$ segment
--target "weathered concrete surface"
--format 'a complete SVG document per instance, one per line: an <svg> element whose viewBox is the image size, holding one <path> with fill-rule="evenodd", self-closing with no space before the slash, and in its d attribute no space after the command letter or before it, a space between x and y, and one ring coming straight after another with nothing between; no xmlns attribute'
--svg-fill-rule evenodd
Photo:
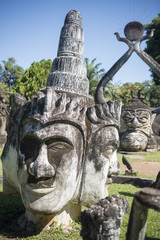
<svg viewBox="0 0 160 240"><path fill-rule="evenodd" d="M151 179L143 178L136 177L130 176L124 176L118 175L120 176L112 176L112 181L113 183L122 184L130 184L138 188L151 187L152 185L155 181Z"/></svg>
<svg viewBox="0 0 160 240"><path fill-rule="evenodd" d="M12 104L10 122L8 128L8 138L2 156L4 176L3 183L5 193L12 194L19 193L21 196L26 209L26 212L19 221L19 225L21 229L31 230L30 223L34 225L33 229L47 227L55 218L60 223L68 224L69 220L76 219L80 213L81 206L90 206L108 195L106 187L107 178L112 174L116 174L120 171L116 154L117 149L119 145L119 137L118 132L120 120L121 106L121 100L110 101L103 103L95 104L93 99L89 94L89 86L86 74L86 68L83 58L83 38L82 19L80 13L75 10L71 10L67 15L61 33L57 57L53 62L51 72L48 77L46 88L39 91L29 100L18 94L13 94L11 100ZM75 209L77 214L73 214L73 204Z"/></svg>
<svg viewBox="0 0 160 240"><path fill-rule="evenodd" d="M7 139L6 128L8 123L9 117L9 108L5 102L5 97L2 90L0 90L0 148L3 148L5 144Z"/></svg>
<svg viewBox="0 0 160 240"><path fill-rule="evenodd" d="M127 240L136 240L134 239L140 240L144 240L146 231L147 221L148 209L150 208L155 210L160 211L160 190L155 189L151 188L145 188L141 191L136 193L133 200L131 212L129 222L127 233Z"/></svg>
<svg viewBox="0 0 160 240"><path fill-rule="evenodd" d="M83 240L99 240L97 239L106 240L118 240L119 238L120 230L120 226L122 222L124 216L129 210L128 200L125 197L113 195L101 200L93 206L92 206L84 211L81 215L81 222L82 226L81 235L83 238Z"/></svg>
<svg viewBox="0 0 160 240"><path fill-rule="evenodd" d="M133 98L133 99L123 106L122 111L121 117L120 138L120 150L125 151L129 151L134 152L143 151L147 149L148 140L151 135L152 116L151 112L146 104L144 104L142 100L137 98Z"/></svg>

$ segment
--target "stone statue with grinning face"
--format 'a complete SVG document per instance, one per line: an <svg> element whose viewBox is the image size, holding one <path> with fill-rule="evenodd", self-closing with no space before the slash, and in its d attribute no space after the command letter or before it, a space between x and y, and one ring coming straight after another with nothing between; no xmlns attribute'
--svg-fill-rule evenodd
<svg viewBox="0 0 160 240"><path fill-rule="evenodd" d="M44 228L54 220L62 223L67 224L70 219L75 219L80 216L81 206L88 206L107 196L106 180L111 174L119 172L119 167L116 155L116 151L119 145L119 137L118 133L121 108L121 103L119 100L106 102L97 101L96 104L93 99L89 94L89 83L86 74L86 67L83 57L83 38L82 19L79 12L72 10L67 15L61 33L57 57L54 59L51 71L47 80L47 86L29 100L18 94L12 95L12 105L10 121L8 128L8 138L3 153L4 192L9 194L18 193L21 195L26 210L25 214L19 221L20 228L30 229L30 222L34 223L37 229Z"/></svg>
<svg viewBox="0 0 160 240"><path fill-rule="evenodd" d="M148 140L151 135L152 115L152 114L149 108L146 104L144 104L142 100L137 98L133 98L133 99L123 106L122 110L121 119L121 123L120 134L121 138L120 143L120 147L122 150L134 152L146 150L148 142Z"/></svg>

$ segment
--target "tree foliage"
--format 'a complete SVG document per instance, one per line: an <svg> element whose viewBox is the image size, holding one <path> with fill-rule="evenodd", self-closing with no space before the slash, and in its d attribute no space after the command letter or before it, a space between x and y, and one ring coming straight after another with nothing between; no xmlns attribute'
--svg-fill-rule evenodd
<svg viewBox="0 0 160 240"><path fill-rule="evenodd" d="M44 59L39 62L33 62L30 67L30 68L27 69L23 75L16 83L14 87L12 92L16 92L22 94L20 95L27 97L25 98L30 99L32 95L34 95L37 91L46 86L46 83L48 75L50 72L52 64L52 62L50 59L46 60Z"/></svg>
<svg viewBox="0 0 160 240"><path fill-rule="evenodd" d="M99 68L101 65L101 63L95 64L96 58L95 58L90 62L88 58L85 58L85 60L87 68L87 77L89 81L90 85L89 92L90 95L94 96L96 88L98 84L98 83L104 74L105 74L105 70L103 68L99 69Z"/></svg>
<svg viewBox="0 0 160 240"><path fill-rule="evenodd" d="M2 60L3 65L0 64L0 83L1 81L4 85L8 85L7 86L11 91L11 89L18 80L19 79L21 78L24 72L23 68L16 64L16 62L14 58L8 58L8 61L3 60L3 62Z"/></svg>
<svg viewBox="0 0 160 240"><path fill-rule="evenodd" d="M9 88L6 86L8 85L6 85L2 82L0 82L0 101L2 101L6 103L7 104L9 104Z"/></svg>
<svg viewBox="0 0 160 240"><path fill-rule="evenodd" d="M135 83L126 83L120 86L121 85L115 85L111 83L108 84L105 89L105 96L107 100L110 100L121 99L123 104L128 103L128 101L132 99L134 96L135 98L140 97L149 107L150 105L150 88L152 87L153 83L152 81L146 81L142 83L137 82Z"/></svg>
<svg viewBox="0 0 160 240"><path fill-rule="evenodd" d="M148 91L144 83L141 83L137 82L135 83L127 83L121 86L120 89L120 94L119 96L121 100L122 98L122 102L125 104L126 103L134 97L136 98L138 97L142 99L143 99L143 101L147 104L149 104L148 93Z"/></svg>
<svg viewBox="0 0 160 240"><path fill-rule="evenodd" d="M105 88L104 91L104 95L107 101L111 100L115 100L120 98L121 91L120 86L116 85L117 84L112 84L112 82L109 82Z"/></svg>
<svg viewBox="0 0 160 240"><path fill-rule="evenodd" d="M52 63L51 59L45 60L44 59L39 62L33 62L30 67L25 71L22 76L22 68L16 65L14 59L10 58L7 62L3 61L4 67L0 66L0 91L4 93L6 100L9 95L9 87L13 86L11 93L17 92L29 99L34 95L37 91L46 86L47 77L51 69ZM160 107L160 86L155 85L154 81L146 81L142 83L126 83L122 85L117 84L113 84L111 80L105 88L105 96L107 101L110 100L121 99L123 104L127 103L132 97L136 97L139 95L149 107ZM89 80L90 84L90 94L94 97L95 90L100 80L105 73L105 69L100 69L100 63L96 64L96 58L91 61L90 62L88 58L84 58L87 66L87 76Z"/></svg>
<svg viewBox="0 0 160 240"><path fill-rule="evenodd" d="M150 107L160 107L160 85L152 84L152 85L149 89L149 103Z"/></svg>
<svg viewBox="0 0 160 240"><path fill-rule="evenodd" d="M151 29L155 29L154 36L150 38L147 42L147 47L145 48L145 52L147 53L160 64L160 13L158 13L158 17L157 17L153 19L151 24L149 24L145 25L145 30L146 28L147 33L150 33ZM157 84L160 84L160 80L156 74L151 70L154 82Z"/></svg>

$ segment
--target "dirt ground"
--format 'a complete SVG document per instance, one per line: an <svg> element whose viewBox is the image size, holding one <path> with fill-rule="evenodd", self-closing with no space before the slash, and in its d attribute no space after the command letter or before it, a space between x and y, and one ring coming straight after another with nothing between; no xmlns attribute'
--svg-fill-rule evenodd
<svg viewBox="0 0 160 240"><path fill-rule="evenodd" d="M148 175L148 177L151 176L157 176L157 175L160 170L160 162L133 162L131 165L133 170L136 171L138 171L139 174L144 175L147 177ZM121 169L122 169L122 173L126 170L128 169L123 165Z"/></svg>

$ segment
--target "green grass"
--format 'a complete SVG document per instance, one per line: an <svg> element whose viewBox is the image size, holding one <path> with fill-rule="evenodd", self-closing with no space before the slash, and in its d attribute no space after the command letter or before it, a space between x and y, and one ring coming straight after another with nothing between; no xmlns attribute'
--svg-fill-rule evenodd
<svg viewBox="0 0 160 240"><path fill-rule="evenodd" d="M133 156L135 157L133 158L128 155L125 155L126 158L130 160L129 161L130 163L135 162L160 162L160 151L156 152L147 152L145 153L144 151L142 155L137 153L138 154ZM123 154L117 153L118 159L120 163L122 163L122 159L121 161ZM140 155L141 157L138 156ZM133 155L132 153L131 155ZM142 157L144 158L141 158Z"/></svg>
<svg viewBox="0 0 160 240"><path fill-rule="evenodd" d="M147 228L145 240L156 240L160 239L160 227L159 223L160 219L160 212L150 209L148 214L147 223ZM109 191L109 195L115 194L117 195L121 195L127 198L129 203L130 209L131 209L133 198L135 193L141 189L139 189L130 185L115 184L111 184ZM121 227L120 240L124 240L126 234L128 222L129 221L130 211L126 214L123 220Z"/></svg>
<svg viewBox="0 0 160 240"><path fill-rule="evenodd" d="M83 240L80 236L80 231L81 227L80 223L75 223L75 222L71 224L71 230L65 232L61 227L57 227L53 224L50 230L46 231L42 231L41 233L32 236L28 236L24 233L17 231L12 227L11 222L19 216L24 212L24 208L20 197L7 196L3 195L2 190L0 192L0 239L7 240L12 238L14 240L26 240L30 239L37 240L51 240L49 239L56 240ZM151 240L160 239L160 224L159 226L160 213L154 210L150 210L148 216L148 220L146 236L145 240ZM131 208L132 203L134 195L139 189L130 185L112 184L109 190L109 195L115 194L124 196L128 199L130 208ZM130 212L125 215L122 223L121 228L120 240L124 240L126 234L129 217Z"/></svg>

